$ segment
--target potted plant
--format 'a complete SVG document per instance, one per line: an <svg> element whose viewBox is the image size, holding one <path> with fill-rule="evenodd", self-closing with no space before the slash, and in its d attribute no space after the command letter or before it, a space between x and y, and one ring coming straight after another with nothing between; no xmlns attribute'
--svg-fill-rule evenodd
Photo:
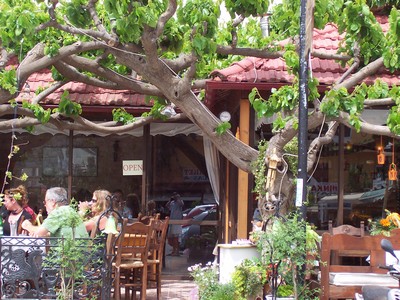
<svg viewBox="0 0 400 300"><path fill-rule="evenodd" d="M197 286L198 290L198 294L199 300L241 300L237 296L234 286L231 282L223 284L219 282L218 277L218 265L208 262L206 265L198 264L192 266L188 268L188 270Z"/></svg>
<svg viewBox="0 0 400 300"><path fill-rule="evenodd" d="M391 231L394 229L400 228L400 215L397 213L393 213L388 210L385 210L386 216L387 217L376 220L369 219L370 230L370 234L373 235L377 235L381 234L386 236L390 236Z"/></svg>
<svg viewBox="0 0 400 300"><path fill-rule="evenodd" d="M303 272L304 266L310 265L310 257L316 258L317 252L317 243L321 240L319 236L306 221L302 220L297 214L289 214L286 218L280 217L273 217L268 220L268 225L265 231L259 231L254 233L254 239L261 256L262 264L270 266L267 281L269 289L271 293L271 299L278 299L278 290L287 295L291 285L293 289L293 299L313 299L306 278L307 274Z"/></svg>
<svg viewBox="0 0 400 300"><path fill-rule="evenodd" d="M262 263L260 259L253 258L255 259L244 259L235 269L232 275L232 282L235 288L235 291L237 295L244 299L253 299L262 298L264 285L267 279L267 275L268 271L266 266Z"/></svg>

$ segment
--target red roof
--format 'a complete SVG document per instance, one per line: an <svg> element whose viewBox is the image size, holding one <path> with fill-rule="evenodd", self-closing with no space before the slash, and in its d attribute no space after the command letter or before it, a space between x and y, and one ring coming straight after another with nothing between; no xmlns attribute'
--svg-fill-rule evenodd
<svg viewBox="0 0 400 300"><path fill-rule="evenodd" d="M71 100L75 101L83 106L87 106L91 107L98 106L105 106L111 109L117 107L124 107L128 109L130 108L136 110L148 110L151 105L150 103L146 103L144 95L127 90L115 90L97 87L78 82L73 82L73 81L66 84L51 94L40 102L44 105L57 105L61 96L64 91L68 90ZM22 88L22 91L17 98L17 101L34 98L37 90L43 89L48 87L55 82L49 69L34 73L27 80L25 87ZM28 91L30 91L28 96Z"/></svg>
<svg viewBox="0 0 400 300"><path fill-rule="evenodd" d="M207 91L206 102L208 106L212 106L215 100L216 94L211 90L236 89L249 90L252 83L262 90L262 83L266 83L265 89L269 89L274 86L291 83L294 75L288 74L286 66L283 59L267 59L248 57L240 61L233 63L230 67L220 70L214 70L210 75L214 78L207 82ZM318 79L321 86L327 86L331 85L344 74L347 69L342 67L339 63L331 59L324 59L315 57L311 57L312 75ZM329 23L323 30L313 29L313 42L312 46L315 51L321 52L327 54L333 54L337 52L340 42L344 37L344 35L340 35L335 24ZM383 69L375 75L366 78L365 82L368 84L373 83L377 78L381 78L390 85L397 84L400 82L398 74L391 74L387 69ZM387 17L379 16L377 18L381 25L384 32L388 30L389 26Z"/></svg>
<svg viewBox="0 0 400 300"><path fill-rule="evenodd" d="M144 102L145 98L142 94L138 94L128 90L114 90L97 87L78 82L69 82L58 90L47 97L43 102L45 104L52 104L57 103L62 93L68 89L71 99L83 105L100 105L135 106L150 106ZM50 72L42 72L33 74L28 78L28 82L31 92L33 92L39 88L49 86L50 83L54 82Z"/></svg>

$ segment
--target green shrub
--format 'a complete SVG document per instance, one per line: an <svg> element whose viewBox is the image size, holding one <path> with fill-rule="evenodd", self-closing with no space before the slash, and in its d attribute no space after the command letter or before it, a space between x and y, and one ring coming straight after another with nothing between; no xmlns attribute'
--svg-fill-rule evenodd
<svg viewBox="0 0 400 300"><path fill-rule="evenodd" d="M245 259L236 267L232 277L232 281L235 288L237 294L242 297L246 298L250 296L256 296L262 289L266 281L267 268L262 264L260 260L255 260Z"/></svg>

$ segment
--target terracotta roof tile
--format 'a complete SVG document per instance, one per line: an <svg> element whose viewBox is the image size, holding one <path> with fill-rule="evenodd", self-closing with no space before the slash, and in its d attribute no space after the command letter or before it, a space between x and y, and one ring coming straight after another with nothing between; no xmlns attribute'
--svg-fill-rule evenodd
<svg viewBox="0 0 400 300"><path fill-rule="evenodd" d="M283 59L263 59L251 57L247 57L241 61L233 63L231 66L222 70L216 70L211 73L213 81L232 82L257 82L280 83L290 83L294 77L287 73L287 69ZM328 54L336 53L339 46L345 35L338 33L338 29L336 25L331 23L326 25L324 29L313 29L313 49ZM345 73L346 69L333 59L323 59L312 56L311 64L313 76L317 78L322 85L331 85ZM379 77L384 79L389 84L398 84L399 80L398 76L387 72L385 69L379 72ZM388 30L389 26L387 17L381 16L376 18L381 25L384 32ZM371 83L376 80L377 76L370 76L364 82Z"/></svg>
<svg viewBox="0 0 400 300"><path fill-rule="evenodd" d="M93 106L113 106L136 107L150 107L151 105L145 101L145 96L126 90L114 90L97 87L78 82L70 82L48 96L41 103L49 105L58 104L62 93L67 89L72 100L82 105ZM32 74L28 79L27 84L29 85L30 93L29 97L28 97L26 92L20 94L17 98L17 102L28 98L32 98L35 96L35 91L48 87L54 82L50 71L46 70Z"/></svg>

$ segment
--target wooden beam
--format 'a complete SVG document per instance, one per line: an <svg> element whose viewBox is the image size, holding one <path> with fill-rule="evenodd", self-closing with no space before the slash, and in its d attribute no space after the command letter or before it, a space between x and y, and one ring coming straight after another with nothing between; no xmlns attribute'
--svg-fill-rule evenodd
<svg viewBox="0 0 400 300"><path fill-rule="evenodd" d="M249 177L248 173L238 169L238 219L237 234L237 238L242 239L248 239L248 220L249 198L248 200L249 192ZM250 137L249 131L250 125L250 102L246 99L240 99L240 115L239 128L240 132L239 137L242 142L249 145Z"/></svg>
<svg viewBox="0 0 400 300"><path fill-rule="evenodd" d="M73 198L72 197L72 193L73 175L73 151L74 145L73 147L74 135L73 130L71 130L69 131L68 154L69 159L68 168L67 187L67 191L69 199Z"/></svg>
<svg viewBox="0 0 400 300"><path fill-rule="evenodd" d="M226 169L225 190L225 196L223 206L224 204L224 231L223 242L225 243L229 243L231 242L229 237L230 237L231 229L230 212L231 214L229 199L230 199L229 194L230 196L229 189L229 179L230 181L229 174L230 174L229 170L229 166L230 164L228 160L226 160Z"/></svg>
<svg viewBox="0 0 400 300"><path fill-rule="evenodd" d="M338 202L337 221L336 226L338 226L343 225L344 215L344 168L345 164L344 151L344 131L345 129L343 124L339 124L339 151L338 164L339 168L338 177Z"/></svg>
<svg viewBox="0 0 400 300"><path fill-rule="evenodd" d="M143 135L145 148L146 150L144 154L143 163L142 183L141 186L141 207L145 212L147 205L148 191L150 174L151 172L151 158L152 148L150 132L150 128L149 124L148 124L143 127Z"/></svg>

